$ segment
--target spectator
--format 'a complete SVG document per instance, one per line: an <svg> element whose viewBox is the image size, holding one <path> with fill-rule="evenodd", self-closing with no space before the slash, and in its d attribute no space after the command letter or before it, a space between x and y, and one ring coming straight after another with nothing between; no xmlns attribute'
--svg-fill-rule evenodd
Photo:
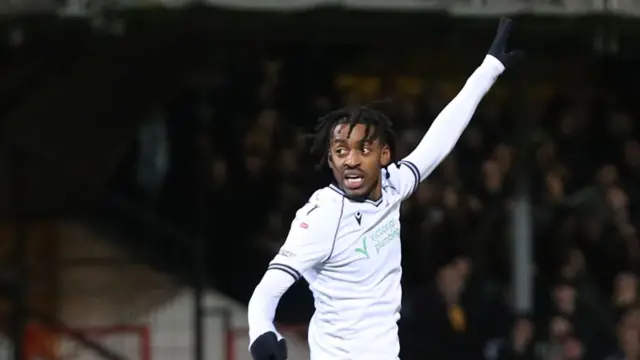
<svg viewBox="0 0 640 360"><path fill-rule="evenodd" d="M488 360L535 360L534 343L534 326L531 320L525 317L521 317L516 320L510 337L505 339L496 339L486 345L484 357Z"/></svg>

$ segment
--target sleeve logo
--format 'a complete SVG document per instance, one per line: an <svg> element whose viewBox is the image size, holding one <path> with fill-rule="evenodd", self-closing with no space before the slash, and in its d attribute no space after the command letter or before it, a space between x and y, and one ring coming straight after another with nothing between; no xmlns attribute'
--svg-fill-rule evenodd
<svg viewBox="0 0 640 360"><path fill-rule="evenodd" d="M278 254L284 257L290 258L291 257L295 257L295 254L292 252L284 249L280 249L279 253Z"/></svg>
<svg viewBox="0 0 640 360"><path fill-rule="evenodd" d="M299 226L301 228L306 229L308 228L308 224L305 222L301 222Z"/></svg>

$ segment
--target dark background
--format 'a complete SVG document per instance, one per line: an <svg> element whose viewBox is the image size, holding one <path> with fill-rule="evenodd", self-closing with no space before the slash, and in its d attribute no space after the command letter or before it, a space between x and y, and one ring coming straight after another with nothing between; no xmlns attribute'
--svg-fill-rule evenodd
<svg viewBox="0 0 640 360"><path fill-rule="evenodd" d="M345 104L392 99L386 110L397 126L400 156L408 152L482 59L495 31L496 19L451 18L442 14L359 12L331 8L292 14L230 11L195 7L187 10L107 12L91 20L38 16L7 18L0 33L5 33L0 58L0 205L9 235L3 237L3 322L6 333L17 345L25 341L24 327L33 321L60 332L67 326L58 314L60 291L55 284L54 243L27 235L35 225L72 219L94 228L138 263L148 265L200 293L211 288L245 304L285 235L295 211L315 189L328 183L328 174L315 174L304 135L311 131L318 115ZM482 105L454 152L403 207L404 300L401 330L403 359L634 359L640 357L637 297L640 146L638 135L638 25L635 20L594 16L564 19L517 16L512 43L528 54L522 66L503 76ZM512 312L510 212L517 179L527 178L534 212L535 307L527 314ZM291 289L279 307L278 323L305 326L314 308L305 283ZM114 350L71 333L107 358L118 358ZM13 357L24 357L28 347L16 346ZM197 321L196 343L207 339ZM34 284L50 284L34 296Z"/></svg>

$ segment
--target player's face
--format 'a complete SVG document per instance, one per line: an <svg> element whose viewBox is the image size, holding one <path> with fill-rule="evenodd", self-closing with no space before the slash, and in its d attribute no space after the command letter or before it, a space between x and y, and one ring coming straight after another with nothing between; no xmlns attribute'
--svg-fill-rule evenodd
<svg viewBox="0 0 640 360"><path fill-rule="evenodd" d="M389 146L381 144L379 140L365 141L366 125L356 124L349 135L349 124L339 124L333 130L329 152L329 165L339 186L343 189L347 196L353 198L370 198L376 200L380 197L381 191L380 175L382 167L389 164L391 156Z"/></svg>

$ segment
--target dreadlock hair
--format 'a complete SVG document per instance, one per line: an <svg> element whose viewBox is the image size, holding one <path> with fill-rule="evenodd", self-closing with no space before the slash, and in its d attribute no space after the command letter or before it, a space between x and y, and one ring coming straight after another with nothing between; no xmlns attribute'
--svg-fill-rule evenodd
<svg viewBox="0 0 640 360"><path fill-rule="evenodd" d="M314 134L312 134L313 141L311 149L312 154L319 156L320 159L316 169L322 168L327 163L328 151L333 130L338 124L349 124L349 137L356 124L362 124L366 126L364 141L373 141L378 139L390 148L392 161L394 163L395 147L395 134L391 120L380 110L367 106L360 106L356 107L347 107L332 111L319 119Z"/></svg>

